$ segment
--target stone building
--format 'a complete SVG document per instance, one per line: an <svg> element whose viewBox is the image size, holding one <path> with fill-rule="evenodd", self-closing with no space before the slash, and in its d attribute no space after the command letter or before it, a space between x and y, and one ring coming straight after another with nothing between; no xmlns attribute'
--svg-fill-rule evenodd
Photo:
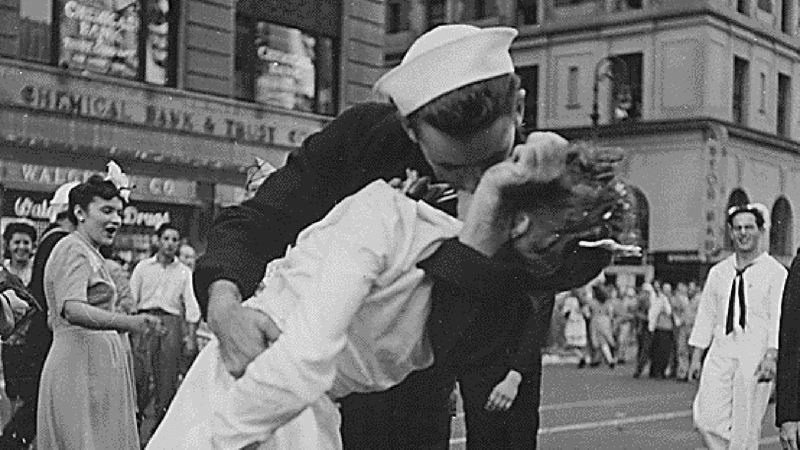
<svg viewBox="0 0 800 450"><path fill-rule="evenodd" d="M620 261L612 271L628 281L654 276L671 282L703 278L710 264L728 255L731 248L726 236L725 212L732 203L760 202L771 208L771 227L765 248L787 265L794 253L800 233L794 222L793 212L800 204L800 117L793 112L800 103L800 41L797 2L789 0L457 0L404 2L389 0L386 11L386 65L396 65L416 35L439 23L464 22L484 26L515 26L520 32L511 52L527 93L526 124L531 129L554 130L570 138L592 140L625 148L630 156L624 174L637 189L640 212L638 239L648 253L642 261Z"/></svg>
<svg viewBox="0 0 800 450"><path fill-rule="evenodd" d="M383 64L383 3L378 0L314 0L5 0L0 3L0 192L1 227L10 220L30 220L42 229L47 216L49 195L61 183L104 171L107 160L114 159L133 177L136 185L117 244L128 259L137 260L148 254L148 236L163 220L175 221L194 245L203 248L206 230L218 208L241 200L246 174L257 156L276 168L283 164L289 152L349 104L367 99Z"/></svg>

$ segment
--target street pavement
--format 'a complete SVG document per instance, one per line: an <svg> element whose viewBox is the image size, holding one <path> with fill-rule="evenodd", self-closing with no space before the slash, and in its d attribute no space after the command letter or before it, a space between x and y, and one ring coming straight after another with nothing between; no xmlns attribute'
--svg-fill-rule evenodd
<svg viewBox="0 0 800 450"><path fill-rule="evenodd" d="M646 377L636 379L632 378L633 367L626 365L612 370L606 367L578 369L571 364L545 365L543 375L539 449L578 450L590 449L595 450L677 450L702 448L702 443L692 426L691 410L696 384L678 382L674 380L652 380ZM777 430L774 426L774 405L770 405L762 427L761 449L780 450ZM462 414L459 404L459 414L452 420L451 450L464 450L466 440Z"/></svg>

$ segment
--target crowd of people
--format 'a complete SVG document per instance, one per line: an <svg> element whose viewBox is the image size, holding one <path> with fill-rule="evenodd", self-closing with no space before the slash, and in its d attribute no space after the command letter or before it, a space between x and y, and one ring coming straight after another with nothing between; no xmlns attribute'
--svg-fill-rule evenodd
<svg viewBox="0 0 800 450"><path fill-rule="evenodd" d="M589 284L558 295L555 328L563 330L563 346L579 358L578 368L597 367L604 363L612 368L629 362L635 364L634 377L638 378L647 370L650 378L669 378L687 381L690 357L689 338L696 315L702 288L696 281L678 282L674 290L671 283L654 280L650 283L642 283L639 287L627 286L620 288L613 284L596 280Z"/></svg>
<svg viewBox="0 0 800 450"><path fill-rule="evenodd" d="M156 423L162 417L177 388L180 369L186 370L197 350L195 328L201 317L193 291L192 273L196 257L193 247L180 238L180 231L171 223L163 223L154 233L153 255L132 267L114 251L113 239L120 225L119 211L127 199L123 173L121 177L95 175L84 183L67 183L53 194L51 224L39 239L35 227L22 221L6 224L2 239L6 257L2 269L3 296L12 295L26 299L17 311L12 331L3 336L2 360L5 392L11 404L11 417L5 418L0 449L29 449L36 439L39 448L139 448L140 423L149 410ZM10 290L7 279L14 283Z"/></svg>

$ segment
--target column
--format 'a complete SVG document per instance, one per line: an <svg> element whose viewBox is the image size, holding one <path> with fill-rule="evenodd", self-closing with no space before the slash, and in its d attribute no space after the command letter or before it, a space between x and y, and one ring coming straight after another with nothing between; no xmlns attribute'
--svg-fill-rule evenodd
<svg viewBox="0 0 800 450"><path fill-rule="evenodd" d="M428 28L428 22L426 3L422 0L410 0L410 29L412 34L415 38L425 32Z"/></svg>

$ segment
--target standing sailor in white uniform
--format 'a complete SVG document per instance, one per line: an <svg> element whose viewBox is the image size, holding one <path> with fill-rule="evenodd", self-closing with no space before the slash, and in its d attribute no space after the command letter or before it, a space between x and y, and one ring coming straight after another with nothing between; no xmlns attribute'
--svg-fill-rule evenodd
<svg viewBox="0 0 800 450"><path fill-rule="evenodd" d="M696 320L688 343L694 348L689 376L694 380L700 375L700 385L693 405L694 422L708 449L757 449L763 417L766 411L775 376L782 294L788 272L779 262L760 249L760 239L767 229L769 213L766 207L759 203L732 207L728 210L727 221L734 247L734 253L711 268L701 297ZM703 363L702 354L708 348L708 355Z"/></svg>

